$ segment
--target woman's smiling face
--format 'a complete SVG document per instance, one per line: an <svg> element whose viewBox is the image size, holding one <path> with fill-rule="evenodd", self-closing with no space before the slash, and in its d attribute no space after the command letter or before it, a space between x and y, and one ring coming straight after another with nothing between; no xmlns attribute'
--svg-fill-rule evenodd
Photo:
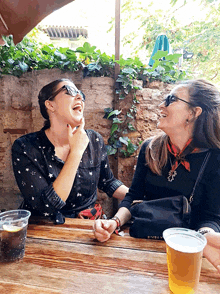
<svg viewBox="0 0 220 294"><path fill-rule="evenodd" d="M73 96L64 88L61 92L57 94L53 101L49 101L52 103L54 111L53 114L60 122L60 123L69 124L73 127L78 126L80 123L83 117L84 107L84 102L83 98L79 93L74 96ZM65 85L69 86L74 89L73 90L72 92L76 91L77 92L78 90L74 84L70 82L65 81L58 83L57 90L58 90L64 86Z"/></svg>
<svg viewBox="0 0 220 294"><path fill-rule="evenodd" d="M173 135L174 134L178 131L179 132L183 131L186 128L187 122L191 118L192 114L192 109L188 103L190 103L189 99L189 95L187 86L183 86L181 85L176 87L172 90L170 94L175 96L185 101L182 101L177 99L174 101L170 103L166 108L165 103L165 102L161 103L159 107L160 109L160 118L157 127L162 130L169 136Z"/></svg>

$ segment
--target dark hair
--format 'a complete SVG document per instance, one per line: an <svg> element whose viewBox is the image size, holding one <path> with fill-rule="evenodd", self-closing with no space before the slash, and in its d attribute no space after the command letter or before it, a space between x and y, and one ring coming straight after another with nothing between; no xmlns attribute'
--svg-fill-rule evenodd
<svg viewBox="0 0 220 294"><path fill-rule="evenodd" d="M193 146L200 148L205 148L220 149L220 118L219 114L220 110L220 93L214 85L204 80L201 79L197 80L191 80L183 82L182 81L179 85L187 86L189 94L189 101L194 105L202 107L202 112L196 120L195 119L193 134ZM166 165L168 158L167 141L168 143L168 135L163 132L160 135L156 136L151 140L146 149L146 161L150 168L153 172L160 175L163 167ZM190 105L189 107L193 109Z"/></svg>
<svg viewBox="0 0 220 294"><path fill-rule="evenodd" d="M65 81L73 83L70 79L62 78L63 79L58 79L44 86L40 91L38 97L38 101L40 108L41 115L45 118L44 127L45 129L50 127L50 122L49 117L46 106L45 105L45 101L55 93L57 89L58 84ZM54 97L49 100L52 100L56 97Z"/></svg>
<svg viewBox="0 0 220 294"><path fill-rule="evenodd" d="M194 127L193 136L193 142L196 147L201 148L216 148L220 149L220 119L219 115L220 107L220 93L214 85L204 80L201 79L197 80L187 81L182 85L187 85L189 93L189 99L191 103L202 108L202 112L200 116L196 119Z"/></svg>

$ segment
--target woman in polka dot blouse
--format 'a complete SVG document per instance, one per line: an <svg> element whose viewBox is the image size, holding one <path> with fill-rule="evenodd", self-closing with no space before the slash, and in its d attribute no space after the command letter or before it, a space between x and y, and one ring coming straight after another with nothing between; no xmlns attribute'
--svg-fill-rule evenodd
<svg viewBox="0 0 220 294"><path fill-rule="evenodd" d="M44 127L40 131L24 135L16 140L12 147L12 160L15 177L23 198L23 202L20 208L24 208L31 211L32 215L45 216L54 219L56 223L64 223L64 216L71 217L77 217L79 212L90 207L93 207L97 199L97 188L107 193L109 197L114 197L122 200L129 189L114 177L110 168L106 150L102 136L98 133L92 130L84 130L85 124L83 114L85 105L85 95L77 89L73 82L67 79L60 79L50 83L42 88L39 94L38 99L42 116L46 119Z"/></svg>

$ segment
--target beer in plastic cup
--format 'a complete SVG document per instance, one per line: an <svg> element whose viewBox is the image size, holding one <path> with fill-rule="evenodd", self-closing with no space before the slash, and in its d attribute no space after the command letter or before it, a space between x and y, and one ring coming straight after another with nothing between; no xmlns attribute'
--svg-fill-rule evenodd
<svg viewBox="0 0 220 294"><path fill-rule="evenodd" d="M163 237L166 243L167 257L168 270L169 280L169 287L171 291L175 294L194 294L198 286L201 269L203 250L207 243L206 237L197 232L189 229L181 228L171 228L163 231Z"/></svg>
<svg viewBox="0 0 220 294"><path fill-rule="evenodd" d="M28 222L29 218L31 214L28 210L12 210L0 213L0 262L9 262L18 260L23 258L25 250L26 237Z"/></svg>

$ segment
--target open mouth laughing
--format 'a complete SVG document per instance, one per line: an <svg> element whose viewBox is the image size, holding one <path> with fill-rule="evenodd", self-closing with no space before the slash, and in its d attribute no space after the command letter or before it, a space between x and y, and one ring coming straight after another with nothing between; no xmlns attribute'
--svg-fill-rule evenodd
<svg viewBox="0 0 220 294"><path fill-rule="evenodd" d="M77 104L73 106L75 107L72 108L73 111L77 111L81 113L83 110L83 109L81 104Z"/></svg>

